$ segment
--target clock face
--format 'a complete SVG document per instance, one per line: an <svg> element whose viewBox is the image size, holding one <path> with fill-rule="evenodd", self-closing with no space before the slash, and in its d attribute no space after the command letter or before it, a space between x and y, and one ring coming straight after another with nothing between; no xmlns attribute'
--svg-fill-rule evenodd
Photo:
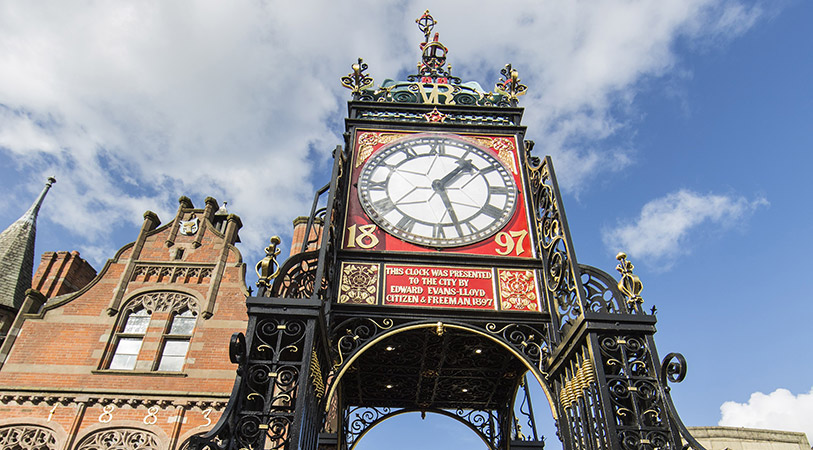
<svg viewBox="0 0 813 450"><path fill-rule="evenodd" d="M512 176L499 160L488 151L466 141L448 135L420 135L381 148L362 167L358 181L359 200L366 214L385 231L407 242L432 247L457 247L482 241L502 229L513 216L516 205L517 188Z"/></svg>

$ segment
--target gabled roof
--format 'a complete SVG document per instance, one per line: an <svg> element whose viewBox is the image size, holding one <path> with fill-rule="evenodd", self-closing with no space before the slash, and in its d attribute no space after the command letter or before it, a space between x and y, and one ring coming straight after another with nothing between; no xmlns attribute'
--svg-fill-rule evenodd
<svg viewBox="0 0 813 450"><path fill-rule="evenodd" d="M34 262L34 256L37 216L44 199L49 189L56 181L53 177L49 177L41 193L29 209L23 215L0 234L0 306L18 311L25 298L25 291L31 288Z"/></svg>

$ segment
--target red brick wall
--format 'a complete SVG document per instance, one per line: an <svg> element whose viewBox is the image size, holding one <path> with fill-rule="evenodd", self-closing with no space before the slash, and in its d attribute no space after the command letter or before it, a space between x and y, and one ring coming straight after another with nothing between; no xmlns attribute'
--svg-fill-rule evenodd
<svg viewBox="0 0 813 450"><path fill-rule="evenodd" d="M297 217L293 222L294 229L290 252L290 256L301 252L303 242L305 241L308 217ZM308 241L316 241L315 244L311 244L306 250L314 250L320 246L322 234L322 221L315 221L308 238Z"/></svg>
<svg viewBox="0 0 813 450"><path fill-rule="evenodd" d="M46 252L42 254L41 261L33 278L32 287L37 290L48 298L78 291L89 283L96 275L96 270L80 256L78 251L69 252L65 251L58 252Z"/></svg>
<svg viewBox="0 0 813 450"><path fill-rule="evenodd" d="M237 228L229 237L215 230L203 211L181 206L178 217L186 221L193 212L200 218L201 234L187 236L179 232L169 245L173 222L157 228L145 226L136 242L123 247L86 291L45 305L41 313L26 319L0 372L0 425L16 423L40 424L61 433L60 449L74 439L74 445L86 434L105 427L135 427L153 432L162 440L161 448L174 449L191 435L204 431L216 422L226 403L234 381L236 368L228 359L228 343L232 333L246 330L245 265L239 252L233 245ZM106 369L115 344L115 332L129 301L143 294L160 291L178 292L192 297L198 313L182 372L164 373L155 371L161 348L162 337L170 318L170 310L155 307L138 356L140 366L132 371L113 371ZM81 277L69 278L71 263L80 265L78 253L59 252L44 257L36 281L43 287L80 283ZM108 311L119 292L122 302L111 316ZM214 303L211 317L203 313L212 298ZM183 249L183 255L178 260L178 249ZM104 416L106 406L112 412Z"/></svg>

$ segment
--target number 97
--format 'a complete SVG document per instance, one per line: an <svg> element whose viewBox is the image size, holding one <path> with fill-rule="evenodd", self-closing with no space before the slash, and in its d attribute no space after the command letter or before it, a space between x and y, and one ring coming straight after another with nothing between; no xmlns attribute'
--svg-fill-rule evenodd
<svg viewBox="0 0 813 450"><path fill-rule="evenodd" d="M522 230L520 231L500 232L496 235L494 240L496 244L503 248L501 249L495 249L496 253L502 256L506 256L516 249L516 255L519 256L525 251L524 244L529 231L525 230Z"/></svg>

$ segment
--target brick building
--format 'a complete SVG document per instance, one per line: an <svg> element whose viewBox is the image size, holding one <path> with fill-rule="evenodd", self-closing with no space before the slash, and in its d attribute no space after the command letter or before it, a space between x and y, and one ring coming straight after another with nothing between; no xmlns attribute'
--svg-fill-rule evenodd
<svg viewBox="0 0 813 450"><path fill-rule="evenodd" d="M245 263L236 247L241 220L219 207L215 199L207 198L203 209L196 209L188 198L181 196L176 217L162 226L154 213L147 211L136 241L122 247L94 278L93 269L75 252L45 252L34 280L34 288L11 300L4 290L0 299L13 323L6 323L7 336L0 350L0 450L149 449L173 450L184 446L189 437L207 430L217 421L227 402L235 376L235 366L229 361L227 344L232 333L245 330ZM23 219L35 224L36 213L50 183ZM32 287L31 268L16 271ZM29 257L33 262L33 235L29 233L32 248Z"/></svg>

